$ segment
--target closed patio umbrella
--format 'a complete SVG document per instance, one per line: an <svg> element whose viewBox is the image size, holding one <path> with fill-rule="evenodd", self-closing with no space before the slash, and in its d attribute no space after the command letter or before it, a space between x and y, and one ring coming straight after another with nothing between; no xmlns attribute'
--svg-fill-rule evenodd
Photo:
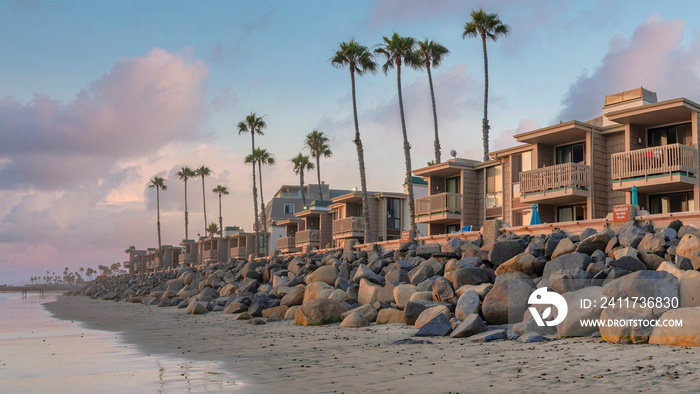
<svg viewBox="0 0 700 394"><path fill-rule="evenodd" d="M631 204L634 205L639 205L638 200L638 194L636 186L633 186L631 190Z"/></svg>
<svg viewBox="0 0 700 394"><path fill-rule="evenodd" d="M532 209L532 213L531 218L530 225L541 224L542 224L539 213L538 214L537 204L533 204Z"/></svg>

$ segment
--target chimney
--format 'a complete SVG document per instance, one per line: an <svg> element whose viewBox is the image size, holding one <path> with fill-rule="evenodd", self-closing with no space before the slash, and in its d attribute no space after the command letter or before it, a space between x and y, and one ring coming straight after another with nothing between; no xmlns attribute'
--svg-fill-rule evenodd
<svg viewBox="0 0 700 394"><path fill-rule="evenodd" d="M613 125L618 123L608 120L607 115L609 113L625 109L655 103L657 102L657 94L642 87L635 89L621 92L616 94L606 95L603 110L603 126Z"/></svg>

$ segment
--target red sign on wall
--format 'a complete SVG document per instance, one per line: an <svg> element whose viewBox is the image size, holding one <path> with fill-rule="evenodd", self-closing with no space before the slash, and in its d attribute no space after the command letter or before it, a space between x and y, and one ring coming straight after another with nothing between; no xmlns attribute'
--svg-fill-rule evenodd
<svg viewBox="0 0 700 394"><path fill-rule="evenodd" d="M617 206L613 208L613 222L624 222L629 221L629 215L630 207L628 206Z"/></svg>
<svg viewBox="0 0 700 394"><path fill-rule="evenodd" d="M408 231L403 231L401 234L401 243L409 242L410 238L410 230Z"/></svg>

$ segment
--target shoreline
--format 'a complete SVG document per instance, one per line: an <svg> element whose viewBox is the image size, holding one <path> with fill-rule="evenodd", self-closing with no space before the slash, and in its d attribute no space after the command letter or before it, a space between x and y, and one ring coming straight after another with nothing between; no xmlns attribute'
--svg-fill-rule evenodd
<svg viewBox="0 0 700 394"><path fill-rule="evenodd" d="M135 345L146 353L157 353L198 361L218 362L242 381L246 392L268 392L273 390L327 392L392 391L439 392L470 392L482 390L501 392L525 392L539 390L620 390L624 392L647 390L693 391L700 386L700 353L693 348L646 345L624 345L608 343L599 338L560 339L539 344L505 341L478 343L446 337L414 338L428 341L422 344L392 344L396 341L413 337L417 329L403 325L377 325L356 329L340 328L338 324L314 327L296 326L292 320L253 325L220 313L189 315L176 308L161 308L136 304L92 299L85 296L59 296L55 302L45 303L43 307L57 319L80 321L88 328L119 333L122 340Z"/></svg>

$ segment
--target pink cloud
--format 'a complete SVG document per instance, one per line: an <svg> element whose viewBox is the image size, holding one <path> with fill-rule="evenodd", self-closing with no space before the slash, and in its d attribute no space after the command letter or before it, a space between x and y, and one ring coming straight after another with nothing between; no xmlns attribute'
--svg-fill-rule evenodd
<svg viewBox="0 0 700 394"><path fill-rule="evenodd" d="M66 187L81 180L98 178L111 170L114 163L120 159L137 157L157 150L168 142L193 137L202 118L204 101L204 81L209 70L201 61L189 62L179 56L160 49L154 49L145 56L118 60L109 72L76 95L75 101L64 102L37 95L30 103L22 103L10 97L0 98L0 137L4 141L0 148L0 158L5 164L0 170L0 180L5 188L33 186L52 189Z"/></svg>
<svg viewBox="0 0 700 394"><path fill-rule="evenodd" d="M612 39L601 66L591 73L580 76L571 86L563 101L564 107L556 117L565 121L573 119L584 120L599 116L605 95L636 88L642 86L658 93L659 100L690 96L700 88L700 40L694 38L687 47L682 47L681 43L684 35L684 19L662 20L659 15L652 15L637 28L630 40L619 36Z"/></svg>

